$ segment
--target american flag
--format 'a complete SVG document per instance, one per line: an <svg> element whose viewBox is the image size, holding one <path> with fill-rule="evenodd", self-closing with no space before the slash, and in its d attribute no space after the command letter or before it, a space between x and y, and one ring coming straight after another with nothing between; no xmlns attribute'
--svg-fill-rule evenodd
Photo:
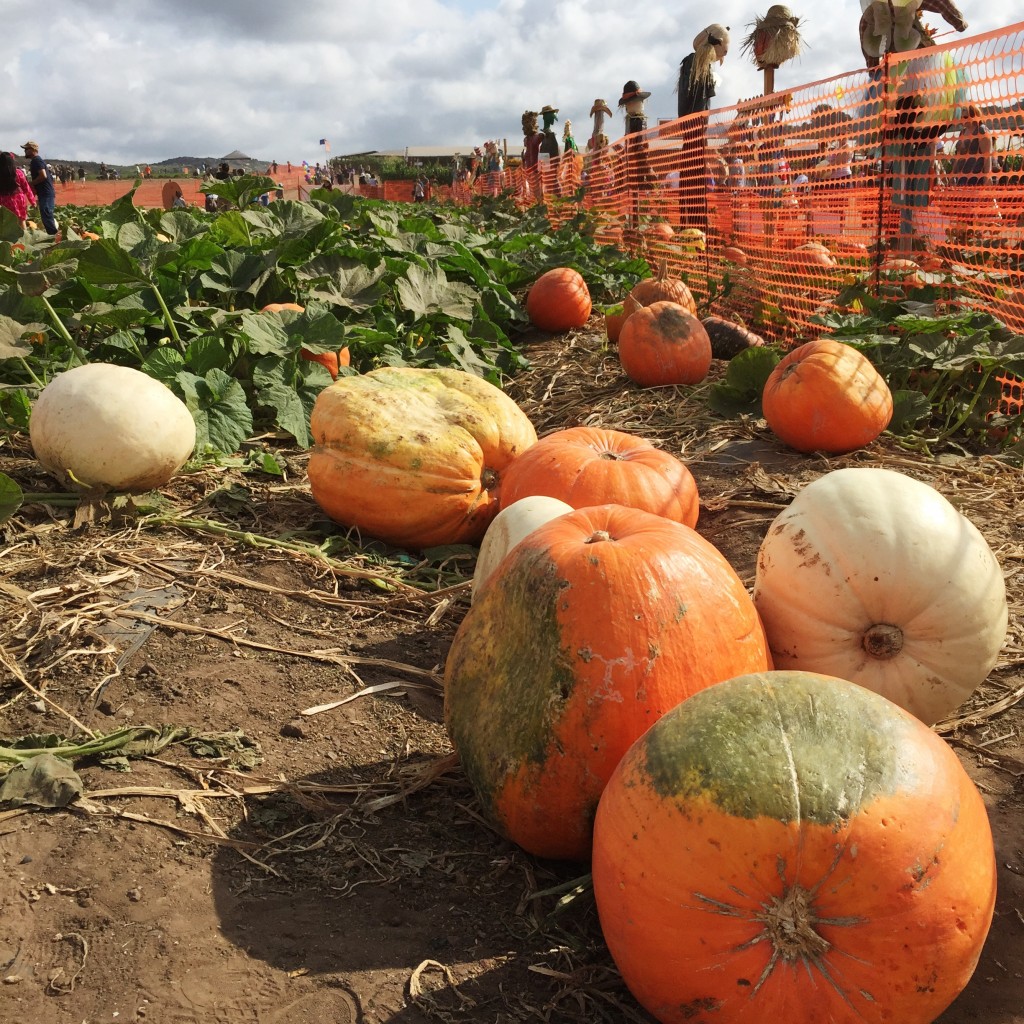
<svg viewBox="0 0 1024 1024"><path fill-rule="evenodd" d="M319 145L323 146L326 152L330 152L330 146L329 141L325 138L319 139Z"/></svg>

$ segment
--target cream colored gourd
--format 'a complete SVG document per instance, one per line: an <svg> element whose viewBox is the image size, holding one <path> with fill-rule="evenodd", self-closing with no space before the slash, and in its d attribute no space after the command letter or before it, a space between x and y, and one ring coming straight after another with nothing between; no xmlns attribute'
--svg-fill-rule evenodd
<svg viewBox="0 0 1024 1024"><path fill-rule="evenodd" d="M763 621L776 669L796 669L838 676L878 692L929 725L949 716L982 683L994 666L1006 634L1008 615L1004 579L999 564L981 533L934 488L896 471L863 467L831 471L805 487L770 527L758 555L753 599Z"/></svg>
<svg viewBox="0 0 1024 1024"><path fill-rule="evenodd" d="M488 527L480 547L471 588L471 601L475 599L479 589L491 575L508 552L531 532L556 517L573 511L573 507L564 501L543 495L523 497L501 510Z"/></svg>
<svg viewBox="0 0 1024 1024"><path fill-rule="evenodd" d="M67 486L138 492L164 485L192 454L196 440L195 422L186 405L159 381L138 370L128 367L92 362L61 373L43 388L33 407L30 422L30 438L37 460Z"/></svg>

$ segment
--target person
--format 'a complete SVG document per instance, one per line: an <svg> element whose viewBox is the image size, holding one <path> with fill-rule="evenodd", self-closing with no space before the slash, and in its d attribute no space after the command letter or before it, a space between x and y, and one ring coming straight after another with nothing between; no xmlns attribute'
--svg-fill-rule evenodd
<svg viewBox="0 0 1024 1024"><path fill-rule="evenodd" d="M960 133L955 146L950 171L955 225L954 234L961 243L970 241L982 225L992 226L1000 222L1000 211L992 192L992 186L995 182L996 161L991 133L978 106L969 102L963 109Z"/></svg>
<svg viewBox="0 0 1024 1024"><path fill-rule="evenodd" d="M413 199L415 203L424 202L426 197L425 185L422 177L418 177L415 181L413 192Z"/></svg>
<svg viewBox="0 0 1024 1024"><path fill-rule="evenodd" d="M231 176L231 170L229 165L226 161L220 163L218 170L215 172L214 177L219 180L228 180Z"/></svg>
<svg viewBox="0 0 1024 1024"><path fill-rule="evenodd" d="M3 152L0 156L0 204L10 210L19 220L23 226L27 217L27 210L35 201L35 197L24 171L17 166L13 153Z"/></svg>
<svg viewBox="0 0 1024 1024"><path fill-rule="evenodd" d="M896 247L902 252L910 252L914 249L916 216L928 208L937 154L937 139L948 131L948 125L926 120L922 116L926 109L921 97L914 93L908 93L898 97L895 104L895 117L887 134L893 158L893 203L900 211L899 230Z"/></svg>
<svg viewBox="0 0 1024 1024"><path fill-rule="evenodd" d="M172 208L186 208L188 205L181 191L179 189L175 195L174 199L172 203Z"/></svg>
<svg viewBox="0 0 1024 1024"><path fill-rule="evenodd" d="M38 143L32 139L22 144L25 156L30 162L28 178L34 191L41 221L45 231L53 237L59 231L54 216L55 200L55 191L52 173L44 160L40 157Z"/></svg>

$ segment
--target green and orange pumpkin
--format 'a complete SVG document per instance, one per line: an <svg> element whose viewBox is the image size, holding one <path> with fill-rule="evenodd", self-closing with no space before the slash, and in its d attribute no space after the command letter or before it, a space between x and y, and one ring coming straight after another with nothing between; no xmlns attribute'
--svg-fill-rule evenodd
<svg viewBox="0 0 1024 1024"><path fill-rule="evenodd" d="M666 711L701 689L740 673L765 670L769 664L765 637L748 592L724 557L694 530L650 513L613 504L575 510L539 526L511 549L478 593L452 644L445 669L445 718L448 732L487 815L502 834L537 856L583 860L589 855L593 817L604 784L627 747Z"/></svg>
<svg viewBox="0 0 1024 1024"><path fill-rule="evenodd" d="M996 867L991 833L983 800L952 750L924 724L880 696L839 678L789 671L745 675L704 690L667 713L627 751L604 790L596 818L592 865L594 889L603 935L625 982L641 1004L663 1024L931 1024L971 979L992 919L996 890Z"/></svg>
<svg viewBox="0 0 1024 1024"><path fill-rule="evenodd" d="M623 370L631 380L643 387L686 385L697 384L707 376L712 360L712 345L706 328L694 314L676 302L663 300L637 310L622 325L618 340L619 357Z"/></svg>

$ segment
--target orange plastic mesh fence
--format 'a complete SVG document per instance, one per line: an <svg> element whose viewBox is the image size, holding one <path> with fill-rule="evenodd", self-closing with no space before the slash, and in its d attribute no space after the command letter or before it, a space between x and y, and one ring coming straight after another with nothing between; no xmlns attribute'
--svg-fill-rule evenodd
<svg viewBox="0 0 1024 1024"><path fill-rule="evenodd" d="M781 337L798 338L815 330L809 318L829 306L843 285L861 277L871 290L888 294L921 282L939 285L943 303L988 310L1018 331L1024 329L1024 29L1024 22L995 32L885 59L878 68L860 70L654 126L582 155L569 153L528 170L515 166L498 175L479 175L472 185L435 189L435 195L458 201L510 187L522 205L546 201L555 221L573 215L578 200L597 215L597 237L645 255L654 266L665 258L702 298L725 277L728 293L715 303L753 323L770 324Z"/></svg>

